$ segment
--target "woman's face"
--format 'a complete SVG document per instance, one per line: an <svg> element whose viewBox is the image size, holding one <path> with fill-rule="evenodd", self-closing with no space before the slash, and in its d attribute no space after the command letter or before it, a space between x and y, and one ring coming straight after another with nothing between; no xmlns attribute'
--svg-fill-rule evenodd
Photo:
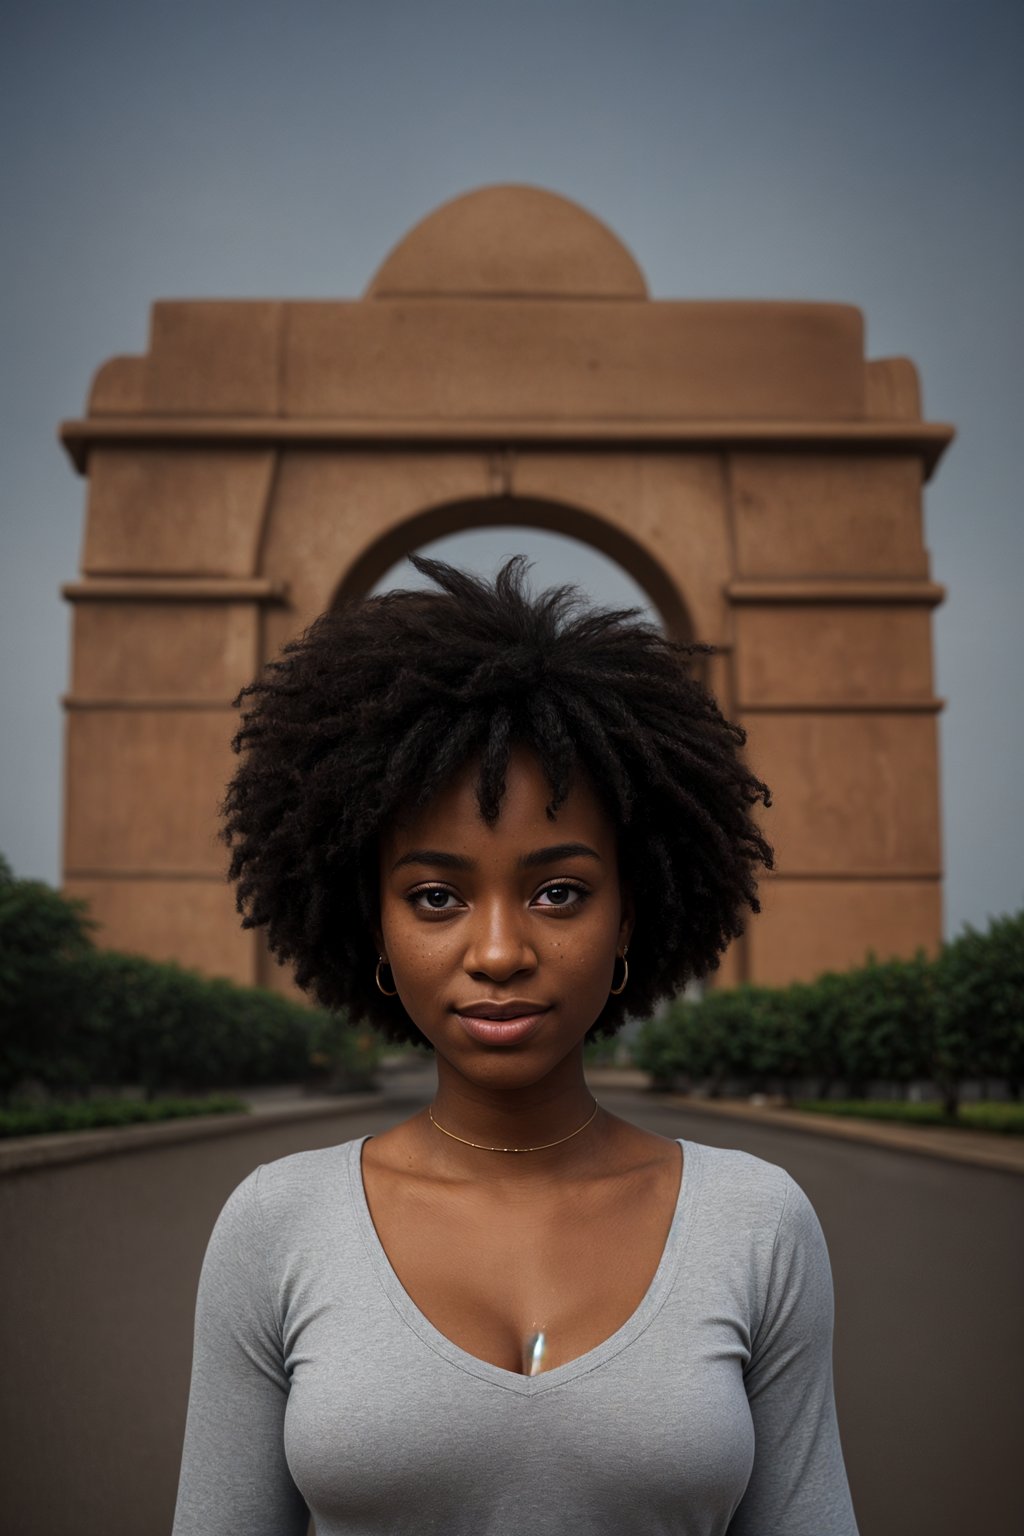
<svg viewBox="0 0 1024 1536"><path fill-rule="evenodd" d="M614 825L587 780L579 778L552 822L544 812L552 793L536 756L521 747L512 752L500 816L492 829L481 818L475 795L477 767L473 762L427 806L391 826L380 846L381 944L405 1010L445 1063L474 1080L510 1086L537 1080L577 1050L608 999L616 960L630 937L631 911L620 885Z"/></svg>

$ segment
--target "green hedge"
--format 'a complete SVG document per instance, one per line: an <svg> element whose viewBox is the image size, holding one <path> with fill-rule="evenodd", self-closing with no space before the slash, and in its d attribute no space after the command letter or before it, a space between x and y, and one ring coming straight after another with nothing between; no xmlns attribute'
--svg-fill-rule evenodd
<svg viewBox="0 0 1024 1536"><path fill-rule="evenodd" d="M1016 1098L1024 1078L1024 912L993 921L985 934L968 928L932 961L921 954L910 960L875 961L845 974L828 973L814 981L779 989L751 986L712 992L698 1002L682 1000L642 1027L633 1048L634 1060L663 1084L685 1079L719 1093L725 1082L739 1080L755 1091L774 1085L789 1093L796 1083L813 1083L816 1097L825 1098L840 1083L849 1097L862 1098L869 1082L885 1081L899 1087L922 1079L936 1083L947 1114L955 1113L964 1080L1003 1080Z"/></svg>
<svg viewBox="0 0 1024 1536"><path fill-rule="evenodd" d="M76 1034L83 1005L75 981L75 966L93 950L84 904L70 901L40 882L15 879L6 861L0 855L0 1096L6 1095L22 1078L35 1076L41 1065L54 1080L75 1080L80 1074Z"/></svg>
<svg viewBox="0 0 1024 1536"><path fill-rule="evenodd" d="M798 1100L794 1106L801 1111L848 1118L889 1121L914 1125L954 1126L958 1129L975 1129L1010 1135L1024 1135L1024 1104L989 1101L980 1101L960 1104L954 1115L948 1115L943 1104L935 1101L915 1102L904 1100L840 1100L810 1101Z"/></svg>
<svg viewBox="0 0 1024 1536"><path fill-rule="evenodd" d="M92 1100L76 1103L50 1104L30 1108L0 1109L0 1138L8 1138L149 1123L203 1115L248 1112L245 1101L234 1097L212 1096L203 1100L162 1098L149 1101L116 1099Z"/></svg>
<svg viewBox="0 0 1024 1536"><path fill-rule="evenodd" d="M355 1087L370 1083L376 1062L376 1043L370 1035L352 1030L345 1020L306 1007L271 992L204 977L175 964L95 949L83 905L69 900L39 882L18 880L0 857L0 1101L9 1101L29 1084L56 1097L91 1094L98 1088L140 1086L149 1098L159 1093L203 1092L232 1086L308 1080L328 1088Z"/></svg>

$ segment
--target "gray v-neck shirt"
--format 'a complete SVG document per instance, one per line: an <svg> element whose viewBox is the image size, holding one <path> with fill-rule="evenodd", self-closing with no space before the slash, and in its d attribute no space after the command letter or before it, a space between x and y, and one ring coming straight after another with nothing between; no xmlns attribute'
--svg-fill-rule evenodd
<svg viewBox="0 0 1024 1536"><path fill-rule="evenodd" d="M700 1536L857 1536L835 1419L831 1369L832 1283L822 1230L805 1195L784 1170L749 1155L683 1141L684 1170L669 1236L651 1285L635 1312L610 1338L575 1360L530 1378L472 1357L438 1331L407 1295L376 1236L361 1177L362 1138L333 1148L296 1154L256 1169L227 1200L210 1240L199 1284L192 1383L173 1536L305 1536L310 1510L319 1536L421 1536L561 1536L588 1533Z"/></svg>

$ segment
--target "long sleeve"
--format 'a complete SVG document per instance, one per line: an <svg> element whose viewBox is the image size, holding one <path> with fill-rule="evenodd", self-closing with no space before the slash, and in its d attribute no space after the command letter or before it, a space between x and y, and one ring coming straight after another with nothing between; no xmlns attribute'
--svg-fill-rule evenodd
<svg viewBox="0 0 1024 1536"><path fill-rule="evenodd" d="M856 1536L857 1529L842 1456L834 1403L832 1373L833 1290L827 1247L816 1214L800 1187L790 1179L776 1234L766 1299L745 1374L745 1384L755 1432L755 1460L745 1494L729 1527L730 1536Z"/></svg>
<svg viewBox="0 0 1024 1536"><path fill-rule="evenodd" d="M268 1281L259 1202L259 1169L255 1170L230 1196L213 1230L201 1272L197 1301L191 1386L173 1536L305 1536L309 1520L307 1508L290 1475L284 1453L284 1421L289 1385L283 1362L280 1330Z"/></svg>

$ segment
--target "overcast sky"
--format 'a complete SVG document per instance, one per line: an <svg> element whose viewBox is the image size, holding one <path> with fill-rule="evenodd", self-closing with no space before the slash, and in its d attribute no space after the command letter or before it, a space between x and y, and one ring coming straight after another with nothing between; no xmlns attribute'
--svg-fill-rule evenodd
<svg viewBox="0 0 1024 1536"><path fill-rule="evenodd" d="M532 182L577 200L609 224L635 253L655 298L780 298L852 302L865 310L869 356L908 354L920 368L927 417L956 423L959 435L926 494L926 533L934 577L950 590L935 624L941 721L947 932L1022 904L1024 843L1018 811L1023 731L1020 704L1024 554L1021 508L1024 90L1024 6L999 0L703 0L528 0L217 0L92 0L88 6L39 0L6 10L0 81L0 205L3 209L0 506L0 846L21 874L59 879L62 695L68 684L68 615L57 588L77 574L85 490L54 441L59 419L83 414L91 374L109 355L145 351L150 303L159 297L358 297L392 244L441 201L487 182ZM540 579L557 579L569 566L602 598L617 600L596 559L585 566L547 540L517 540L537 553ZM498 534L482 549L485 565L507 540Z"/></svg>

